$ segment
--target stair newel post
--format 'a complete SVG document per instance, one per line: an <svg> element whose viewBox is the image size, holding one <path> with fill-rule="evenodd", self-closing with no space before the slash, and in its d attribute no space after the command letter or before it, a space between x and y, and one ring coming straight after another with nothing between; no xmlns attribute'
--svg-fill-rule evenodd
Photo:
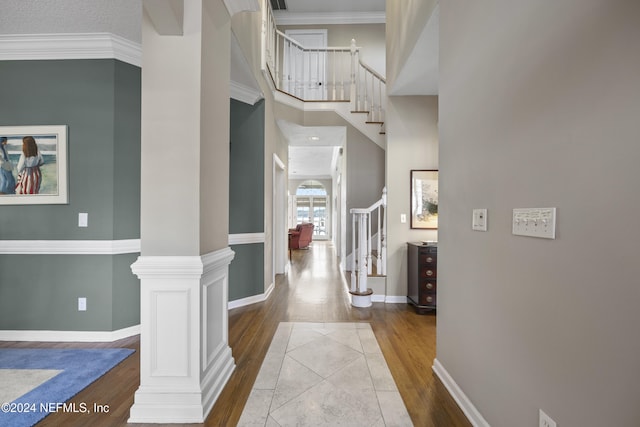
<svg viewBox="0 0 640 427"><path fill-rule="evenodd" d="M367 246L366 240L367 238L367 226L366 213L359 213L359 225L358 229L359 247L358 260L359 264L358 269L358 292L364 295L367 291L367 278L368 274L367 255L364 250Z"/></svg>
<svg viewBox="0 0 640 427"><path fill-rule="evenodd" d="M377 252L376 257L377 271L379 275L382 275L382 257L381 253L382 245L381 247L382 239L382 232L383 234L382 225L382 221L383 207L379 206L377 209Z"/></svg>
<svg viewBox="0 0 640 427"><path fill-rule="evenodd" d="M352 111L358 111L358 104L357 100L358 94L356 83L357 49L356 44L356 40L352 38L350 48L351 63L350 78L350 100L352 104Z"/></svg>
<svg viewBox="0 0 640 427"><path fill-rule="evenodd" d="M352 250L351 273L351 286L350 288L352 292L357 292L357 271L356 273L357 264L356 260L358 255L357 247L356 232L356 215L352 213Z"/></svg>
<svg viewBox="0 0 640 427"><path fill-rule="evenodd" d="M364 215L364 218L367 224L367 250L366 254L367 268L367 276L373 273L372 266L372 214L371 212Z"/></svg>
<svg viewBox="0 0 640 427"><path fill-rule="evenodd" d="M387 198L387 190L384 186L382 196L383 220L381 236L381 246L380 250L381 262L381 268L380 275L386 275L387 255Z"/></svg>

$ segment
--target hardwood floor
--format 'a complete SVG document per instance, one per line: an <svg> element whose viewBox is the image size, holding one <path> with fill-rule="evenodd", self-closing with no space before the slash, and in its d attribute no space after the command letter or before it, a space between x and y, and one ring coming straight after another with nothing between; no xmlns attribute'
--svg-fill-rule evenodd
<svg viewBox="0 0 640 427"><path fill-rule="evenodd" d="M272 337L279 323L284 321L319 322L361 321L370 323L415 426L455 427L471 425L431 369L435 353L436 315L418 315L409 305L376 303L370 308L355 308L350 306L345 282L340 273L332 247L328 243L314 242L310 250L294 250L288 274L277 278L275 288L267 301L229 311L229 341L236 364L236 368L203 426L233 426L237 424ZM48 416L38 426L124 426L133 401L133 395L139 384L139 336L112 343L90 345L94 347L126 347L136 349L136 353L77 395L72 401L108 405L110 413L88 415L59 413ZM62 343L58 344L38 343L38 347L87 347L87 344ZM0 343L0 347L32 347L34 343Z"/></svg>

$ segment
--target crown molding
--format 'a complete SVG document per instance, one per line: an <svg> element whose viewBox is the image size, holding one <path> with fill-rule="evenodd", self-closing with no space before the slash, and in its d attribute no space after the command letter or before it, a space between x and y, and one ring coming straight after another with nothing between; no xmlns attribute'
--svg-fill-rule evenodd
<svg viewBox="0 0 640 427"><path fill-rule="evenodd" d="M333 24L382 24L386 23L386 12L343 12L311 13L295 13L283 11L274 11L274 15L277 25L305 25L324 24L328 25Z"/></svg>
<svg viewBox="0 0 640 427"><path fill-rule="evenodd" d="M116 59L138 67L142 66L142 49L141 45L111 33L63 33L59 34L22 34L0 35L0 60L54 60L77 59Z"/></svg>
<svg viewBox="0 0 640 427"><path fill-rule="evenodd" d="M232 80L230 83L230 96L234 99L241 102L248 104L253 105L260 100L264 98L262 93L250 87Z"/></svg>

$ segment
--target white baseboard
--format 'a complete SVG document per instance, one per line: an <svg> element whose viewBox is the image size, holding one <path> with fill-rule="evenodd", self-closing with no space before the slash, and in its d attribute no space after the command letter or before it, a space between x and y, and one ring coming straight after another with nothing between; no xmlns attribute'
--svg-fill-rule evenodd
<svg viewBox="0 0 640 427"><path fill-rule="evenodd" d="M387 303L400 303L402 304L407 303L407 297L403 295L404 296L385 296L385 298L384 302Z"/></svg>
<svg viewBox="0 0 640 427"><path fill-rule="evenodd" d="M270 296L274 288L274 283L271 283L265 293L252 296L228 302L228 309L232 309L241 307L261 302L266 301Z"/></svg>
<svg viewBox="0 0 640 427"><path fill-rule="evenodd" d="M474 427L490 427L489 423L484 419L482 415L477 409L440 362L435 358L432 369L445 386L465 415Z"/></svg>
<svg viewBox="0 0 640 427"><path fill-rule="evenodd" d="M397 303L407 303L407 297L405 296L389 296L378 294L373 294L371 298L372 302L380 302L392 304Z"/></svg>
<svg viewBox="0 0 640 427"><path fill-rule="evenodd" d="M49 342L111 342L132 336L140 334L140 324L130 327L114 331L58 331L44 330L40 331L28 330L4 330L0 331L0 341L26 341Z"/></svg>

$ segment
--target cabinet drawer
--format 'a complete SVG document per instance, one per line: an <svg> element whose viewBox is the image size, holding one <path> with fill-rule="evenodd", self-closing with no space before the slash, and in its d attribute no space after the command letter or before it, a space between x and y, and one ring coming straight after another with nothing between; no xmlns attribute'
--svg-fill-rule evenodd
<svg viewBox="0 0 640 427"><path fill-rule="evenodd" d="M437 255L434 253L420 253L419 258L419 264L422 266L435 266L437 263Z"/></svg>
<svg viewBox="0 0 640 427"><path fill-rule="evenodd" d="M419 289L420 293L426 293L430 292L434 293L437 292L437 282L434 280L425 280L420 283Z"/></svg>
<svg viewBox="0 0 640 427"><path fill-rule="evenodd" d="M420 279L431 278L436 278L437 276L437 269L435 265L431 266L421 266L420 269Z"/></svg>
<svg viewBox="0 0 640 427"><path fill-rule="evenodd" d="M436 306L436 298L437 298L435 293L429 293L424 293L420 295L419 299L419 303L420 305L429 306Z"/></svg>

